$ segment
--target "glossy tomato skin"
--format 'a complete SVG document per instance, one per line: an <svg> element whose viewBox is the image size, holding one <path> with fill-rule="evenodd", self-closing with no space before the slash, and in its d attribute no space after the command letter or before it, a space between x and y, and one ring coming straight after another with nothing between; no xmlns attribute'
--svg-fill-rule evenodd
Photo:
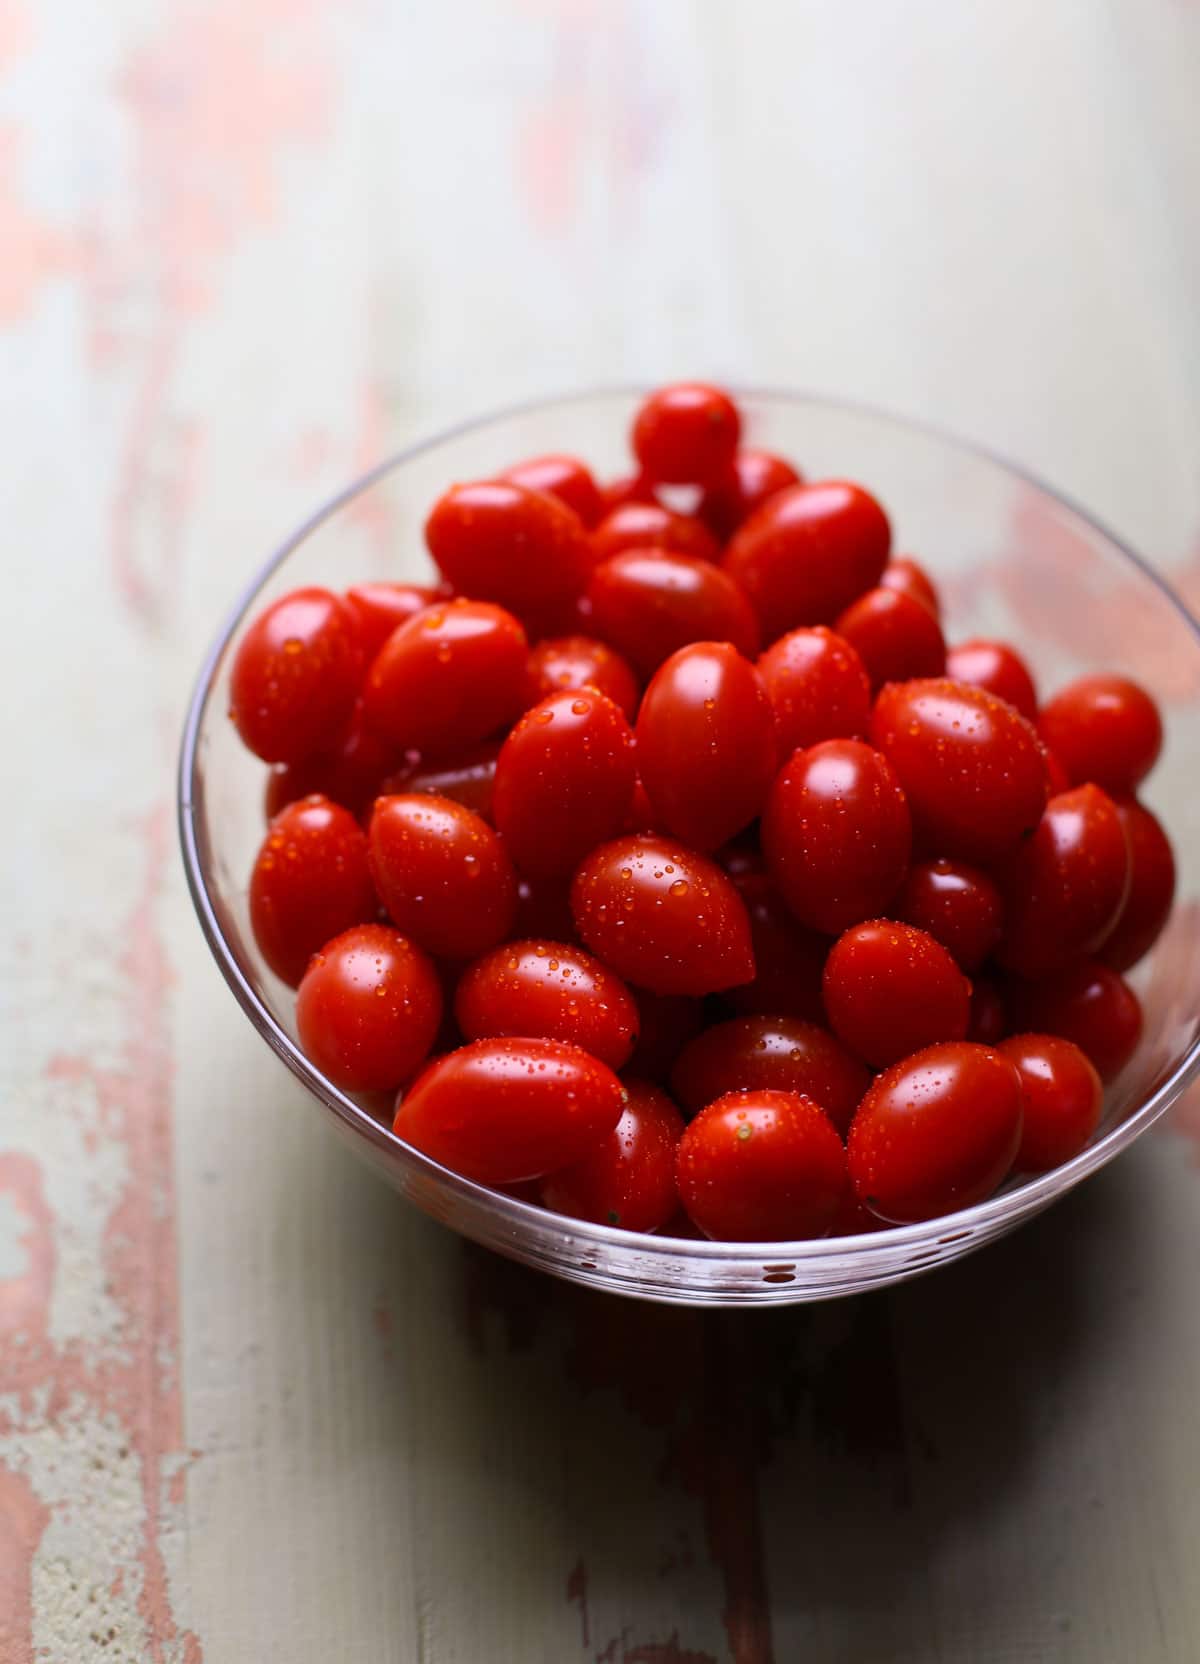
<svg viewBox="0 0 1200 1664"><path fill-rule="evenodd" d="M382 924L361 924L327 942L308 967L298 990L296 1015L299 1038L306 1054L335 1084L348 1091L394 1090L423 1064L433 1043L442 1014L442 993L436 970L427 957L400 933Z"/></svg>
<svg viewBox="0 0 1200 1664"><path fill-rule="evenodd" d="M1033 677L1025 662L1012 646L1001 641L976 638L950 649L946 658L945 673L950 679L985 690L1013 705L1029 722L1037 722L1038 700Z"/></svg>
<svg viewBox="0 0 1200 1664"><path fill-rule="evenodd" d="M922 603L939 619L941 615L941 602L935 586L923 567L911 557L898 557L891 560L885 568L879 583L885 587L899 591Z"/></svg>
<svg viewBox="0 0 1200 1664"><path fill-rule="evenodd" d="M1086 960L1056 975L1033 983L1012 982L1009 992L1015 1022L1024 1030L1056 1035L1074 1042L1087 1055L1104 1081L1112 1080L1132 1058L1143 1033L1143 1014L1138 996L1117 972L1094 960Z"/></svg>
<svg viewBox="0 0 1200 1664"><path fill-rule="evenodd" d="M752 448L742 448L737 453L729 470L723 477L709 485L702 500L698 514L723 544L737 529L771 497L785 488L802 483L800 473L786 460L770 452Z"/></svg>
<svg viewBox="0 0 1200 1664"><path fill-rule="evenodd" d="M808 927L836 935L853 923L884 913L904 877L909 858L911 831L905 796L887 759L859 740L828 740L794 755L777 776L769 794L762 819L762 845L769 874L795 917Z"/></svg>
<svg viewBox="0 0 1200 1664"><path fill-rule="evenodd" d="M850 927L833 946L826 962L823 981L824 1004L831 1028L848 1048L879 1070L935 1042L964 1040L968 1028L971 986L946 948L923 930L889 920L874 920Z"/></svg>
<svg viewBox="0 0 1200 1664"><path fill-rule="evenodd" d="M366 663L370 663L396 627L434 603L436 596L431 587L378 581L353 586L345 592L345 599L356 616Z"/></svg>
<svg viewBox="0 0 1200 1664"><path fill-rule="evenodd" d="M395 747L437 755L480 742L514 719L523 706L527 680L528 643L523 628L513 615L488 601L458 600L433 605L396 629L369 667L364 692L365 719Z"/></svg>
<svg viewBox="0 0 1200 1664"><path fill-rule="evenodd" d="M482 818L449 798L418 794L399 794L378 799L369 827L369 858L376 887L386 909L398 928L426 951L443 959L473 959L507 937L516 911L516 882L510 858L497 834Z"/></svg>
<svg viewBox="0 0 1200 1664"><path fill-rule="evenodd" d="M584 591L594 559L581 518L559 498L504 479L452 486L438 501L425 524L426 543L437 566L459 593L500 604L519 616L553 601L570 599Z"/></svg>
<svg viewBox="0 0 1200 1664"><path fill-rule="evenodd" d="M734 1090L778 1090L806 1096L816 1102L843 1135L869 1084L870 1076L861 1063L827 1030L797 1018L780 1016L736 1018L704 1030L680 1053L671 1077L673 1095L685 1110L694 1113L715 1098Z"/></svg>
<svg viewBox="0 0 1200 1664"><path fill-rule="evenodd" d="M937 677L886 686L877 697L870 728L871 743L887 757L903 787L916 829L941 853L987 864L1006 855L1036 828L1046 802L1048 779L1036 731L1009 704L984 691Z"/></svg>
<svg viewBox="0 0 1200 1664"><path fill-rule="evenodd" d="M765 871L746 870L731 874L749 919L756 972L753 981L728 990L723 998L740 1015L793 1016L820 1023L824 1021L821 981L829 944L828 938L803 926L793 918Z"/></svg>
<svg viewBox="0 0 1200 1664"><path fill-rule="evenodd" d="M1120 676L1099 674L1081 677L1050 699L1040 713L1040 729L1044 741L1059 759L1073 784L1093 783L1115 795L1131 794L1157 761L1164 740L1161 718L1154 700L1136 683Z"/></svg>
<svg viewBox="0 0 1200 1664"><path fill-rule="evenodd" d="M455 997L455 1014L459 1029L467 1041L498 1036L538 1036L575 1044L617 1071L628 1062L638 1035L637 1004L620 978L585 951L568 943L540 939L506 942L479 959L462 974Z"/></svg>
<svg viewBox="0 0 1200 1664"><path fill-rule="evenodd" d="M712 851L750 823L759 814L776 769L774 714L761 680L753 665L726 642L697 642L678 650L659 667L643 696L636 727L638 772L659 826L699 850Z"/></svg>
<svg viewBox="0 0 1200 1664"><path fill-rule="evenodd" d="M970 1042L937 1044L895 1063L877 1078L865 1096L851 1126L848 1141L849 1172L857 1197L882 1219L899 1224L920 1222L976 1204L991 1195L1011 1170L1020 1142L1022 1119L1021 1083L1015 1066L998 1052Z"/></svg>
<svg viewBox="0 0 1200 1664"><path fill-rule="evenodd" d="M529 705L560 691L592 688L612 699L630 722L635 717L639 698L639 684L631 666L608 644L585 635L544 639L532 649L529 658Z"/></svg>
<svg viewBox="0 0 1200 1664"><path fill-rule="evenodd" d="M760 620L764 641L770 642L799 625L829 624L860 595L877 585L887 563L891 535L888 520L879 504L863 489L847 482L833 481L795 486L773 495L735 534L724 557L723 568L745 591Z"/></svg>
<svg viewBox="0 0 1200 1664"><path fill-rule="evenodd" d="M1114 927L1105 938L1098 956L1115 970L1125 971L1139 961L1157 941L1170 915L1176 884L1176 870L1172 846L1155 814L1132 798L1118 801L1116 807L1125 833L1130 859L1130 882L1128 894Z"/></svg>
<svg viewBox="0 0 1200 1664"><path fill-rule="evenodd" d="M315 793L327 797L361 819L382 787L383 782L399 763L398 753L367 724L358 705L340 737L330 747L297 763L274 765L268 776L264 802L268 821L289 804Z"/></svg>
<svg viewBox="0 0 1200 1664"><path fill-rule="evenodd" d="M1002 964L1026 977L1040 977L1062 968L1101 945L1117 920L1129 888L1129 850L1119 814L1111 799L1095 785L1085 785L1051 798L1032 837L1014 854L1005 872L1005 925L997 957Z"/></svg>
<svg viewBox="0 0 1200 1664"><path fill-rule="evenodd" d="M855 647L823 625L792 630L777 640L760 655L757 665L774 712L779 760L784 763L796 749L809 747L829 738L864 738L870 721L871 689L866 669Z"/></svg>
<svg viewBox="0 0 1200 1664"><path fill-rule="evenodd" d="M974 972L994 950L1000 939L1003 922L1003 906L999 888L990 876L965 862L944 857L913 864L893 905L897 917L929 934L948 949L964 972Z"/></svg>
<svg viewBox="0 0 1200 1664"><path fill-rule="evenodd" d="M504 469L499 477L532 491L547 494L560 500L577 515L585 528L593 528L605 511L605 501L592 473L580 459L569 455L554 453L531 458Z"/></svg>
<svg viewBox="0 0 1200 1664"><path fill-rule="evenodd" d="M634 991L639 1015L639 1036L626 1073L658 1083L666 1082L681 1051L702 1028L703 1010L700 999L676 995L658 995L639 989Z"/></svg>
<svg viewBox="0 0 1200 1664"><path fill-rule="evenodd" d="M539 702L520 719L502 747L497 766L493 803L494 819L519 869L541 877L572 872L588 849L619 831L629 810L636 777L632 731L620 710L611 700L592 690L560 691Z"/></svg>
<svg viewBox="0 0 1200 1664"><path fill-rule="evenodd" d="M821 1107L797 1093L760 1090L731 1092L707 1104L687 1128L678 1148L676 1177L680 1198L691 1220L711 1239L735 1241L786 1241L822 1236L830 1228L846 1188L846 1155L840 1138Z"/></svg>
<svg viewBox="0 0 1200 1664"><path fill-rule="evenodd" d="M619 1121L627 1093L609 1067L574 1046L551 1039L528 1038L489 1038L473 1042L433 1062L398 1101L394 1122L394 1133L434 1160L478 1183L505 1185L542 1176L567 1166L596 1150Z"/></svg>
<svg viewBox="0 0 1200 1664"><path fill-rule="evenodd" d="M1006 1039L997 1049L1015 1065L1022 1082L1023 1130L1014 1166L1018 1171L1036 1173L1048 1171L1069 1160L1085 1148L1100 1122L1104 1089L1095 1068L1081 1050L1070 1041L1050 1035L1024 1034Z"/></svg>
<svg viewBox="0 0 1200 1664"><path fill-rule="evenodd" d="M572 886L572 908L579 934L590 950L626 980L653 993L699 996L750 981L755 973L749 926L741 900L726 874L713 861L662 835L642 834L620 838L592 850L579 867Z"/></svg>
<svg viewBox="0 0 1200 1664"><path fill-rule="evenodd" d="M679 1206L675 1180L676 1153L685 1123L667 1094L647 1082L627 1080L627 1101L618 1124L596 1149L576 1163L544 1178L539 1186L541 1203L552 1211L571 1217L643 1233L658 1230L670 1220Z"/></svg>
<svg viewBox="0 0 1200 1664"><path fill-rule="evenodd" d="M719 548L709 529L696 517L677 513L654 502L635 499L621 504L607 513L594 530L591 537L593 557L597 562L606 561L623 551L655 549L709 561L717 560Z"/></svg>
<svg viewBox="0 0 1200 1664"><path fill-rule="evenodd" d="M732 466L740 434L740 416L734 401L722 390L704 383L679 383L657 390L644 400L636 415L631 432L632 448L643 477L665 484L706 484L725 475Z"/></svg>
<svg viewBox="0 0 1200 1664"><path fill-rule="evenodd" d="M836 632L856 650L867 671L874 691L891 681L942 675L946 662L945 644L937 617L924 603L894 588L879 585L863 594L840 615L835 626Z"/></svg>
<svg viewBox="0 0 1200 1664"><path fill-rule="evenodd" d="M260 758L271 763L298 763L335 742L351 716L360 688L365 663L356 615L347 602L326 589L311 587L291 591L265 608L248 627L236 650L231 671L231 714L243 743Z"/></svg>
<svg viewBox="0 0 1200 1664"><path fill-rule="evenodd" d="M353 925L375 919L379 908L368 865L366 836L350 812L327 798L314 794L286 807L273 820L253 866L249 888L249 914L255 940L268 965L284 982L297 986L312 955L332 938Z"/></svg>
<svg viewBox="0 0 1200 1664"><path fill-rule="evenodd" d="M592 611L592 629L621 653L642 676L649 677L670 654L696 640L726 640L749 658L758 651L758 624L746 598L718 567L707 561L668 550L630 549L604 561L594 572L588 593Z"/></svg>
<svg viewBox="0 0 1200 1664"><path fill-rule="evenodd" d="M602 501L601 520L616 509L631 503L658 505L653 483L639 474L628 474L602 483L599 488Z"/></svg>
<svg viewBox="0 0 1200 1664"><path fill-rule="evenodd" d="M417 793L450 798L487 820L491 819L493 790L500 745L494 740L464 747L441 759L425 759L412 752L408 765L395 771L382 782L377 795L393 795Z"/></svg>

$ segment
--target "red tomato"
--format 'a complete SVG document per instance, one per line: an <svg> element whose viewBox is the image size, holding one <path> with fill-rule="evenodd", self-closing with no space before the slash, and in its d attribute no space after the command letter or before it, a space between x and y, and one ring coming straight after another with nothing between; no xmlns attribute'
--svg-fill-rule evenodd
<svg viewBox="0 0 1200 1664"><path fill-rule="evenodd" d="M1044 743L1042 749L1047 781L1048 795L1053 796L1070 789L1071 782L1062 764Z"/></svg>
<svg viewBox="0 0 1200 1664"><path fill-rule="evenodd" d="M434 1160L476 1182L493 1185L540 1177L576 1162L600 1146L619 1120L628 1094L609 1067L574 1046L541 1038L493 1038L475 1041L433 1062L401 1098L394 1117L394 1133Z"/></svg>
<svg viewBox="0 0 1200 1664"><path fill-rule="evenodd" d="M1022 1028L1052 1034L1073 1041L1092 1062L1105 1082L1120 1073L1135 1051L1142 1035L1143 1019L1139 998L1118 973L1095 961L1085 961L1057 975L1035 983L1013 983L1011 993L1015 1017Z"/></svg>
<svg viewBox="0 0 1200 1664"><path fill-rule="evenodd" d="M925 570L914 560L909 557L896 557L888 563L879 582L883 586L908 595L926 606L936 617L941 618L941 605L937 590Z"/></svg>
<svg viewBox="0 0 1200 1664"><path fill-rule="evenodd" d="M344 808L317 794L286 807L273 821L256 858L249 885L250 922L258 946L267 964L280 978L294 987L300 980L311 956L334 936L356 924L375 918L379 907L368 867L366 838L354 817Z"/></svg>
<svg viewBox="0 0 1200 1664"><path fill-rule="evenodd" d="M517 909L513 927L514 936L521 939L542 938L558 941L574 940L575 928L570 906L570 880L557 876L531 878L527 875L519 875Z"/></svg>
<svg viewBox="0 0 1200 1664"><path fill-rule="evenodd" d="M737 452L729 472L708 486L698 513L720 541L725 542L743 522L771 497L786 487L802 483L800 473L785 459L763 450L744 448Z"/></svg>
<svg viewBox="0 0 1200 1664"><path fill-rule="evenodd" d="M448 798L415 794L380 797L375 806L369 829L369 856L376 887L391 918L405 934L435 956L453 959L475 958L507 937L516 909L516 884L511 862L500 838L481 817Z"/></svg>
<svg viewBox="0 0 1200 1664"><path fill-rule="evenodd" d="M754 656L758 646L758 628L752 609L735 584L709 561L663 550L633 549L609 558L594 572L589 590L593 630L618 649L644 676L649 676L670 653L697 640L727 640L746 656Z"/></svg>
<svg viewBox="0 0 1200 1664"><path fill-rule="evenodd" d="M736 1089L759 1090L769 1089L801 1094L817 1103L840 1132L845 1132L869 1083L869 1074L835 1037L822 1028L794 1017L740 1017L708 1028L688 1044L680 1054L671 1077L673 1096L692 1113L716 1098Z"/></svg>
<svg viewBox="0 0 1200 1664"><path fill-rule="evenodd" d="M646 398L637 412L631 435L632 447L643 476L660 484L706 484L725 475L732 466L740 433L740 415L732 399L720 389L701 383L680 383L658 390Z"/></svg>
<svg viewBox="0 0 1200 1664"><path fill-rule="evenodd" d="M797 626L830 623L861 594L878 584L887 562L891 534L887 518L877 501L856 485L837 481L796 485L772 496L736 533L722 562L725 570L745 591L759 618L767 643Z"/></svg>
<svg viewBox="0 0 1200 1664"><path fill-rule="evenodd" d="M856 648L824 626L795 629L774 642L758 659L758 668L774 711L779 759L786 760L796 748L806 748L828 738L863 738L869 724L871 704L870 681Z"/></svg>
<svg viewBox="0 0 1200 1664"><path fill-rule="evenodd" d="M308 1058L337 1085L347 1091L393 1090L418 1069L430 1051L441 1018L442 996L436 970L426 956L400 933L382 924L360 924L327 942L308 967L297 993L296 1016L299 1039Z"/></svg>
<svg viewBox="0 0 1200 1664"><path fill-rule="evenodd" d="M945 670L949 678L960 683L980 688L1006 701L1032 722L1036 722L1038 711L1037 692L1030 672L1024 661L1012 647L1001 641L974 639L951 649L947 654Z"/></svg>
<svg viewBox="0 0 1200 1664"><path fill-rule="evenodd" d="M1132 793L1157 761L1163 738L1161 718L1153 700L1138 684L1116 675L1091 675L1080 678L1054 696L1042 710L1040 720L1041 737L1064 766L1072 784L1093 783L1117 796Z"/></svg>
<svg viewBox="0 0 1200 1664"><path fill-rule="evenodd" d="M269 772L265 800L268 821L289 804L316 793L332 799L360 820L399 761L396 751L366 724L359 704L340 738L328 749L295 763L277 765Z"/></svg>
<svg viewBox="0 0 1200 1664"><path fill-rule="evenodd" d="M1087 1145L1100 1122L1103 1094L1102 1084L1094 1066L1077 1046L1065 1039L1047 1035L1025 1034L1006 1039L998 1048L1015 1066L1022 1082L1023 1130L1014 1166L1019 1172L1046 1172L1073 1158Z"/></svg>
<svg viewBox="0 0 1200 1664"><path fill-rule="evenodd" d="M1156 942L1170 915L1176 884L1175 862L1171 844L1158 820L1149 809L1131 798L1116 804L1128 846L1130 861L1130 884L1126 901L1111 932L1105 937L1099 956L1111 967L1122 972L1138 962Z"/></svg>
<svg viewBox="0 0 1200 1664"><path fill-rule="evenodd" d="M867 1092L850 1129L848 1144L849 1173L857 1196L874 1214L893 1223L917 1222L971 1206L992 1194L1010 1171L1019 1146L1022 1122L1021 1080L1013 1064L997 1052L976 1044L960 1042L934 1045L893 1065L879 1076Z"/></svg>
<svg viewBox="0 0 1200 1664"><path fill-rule="evenodd" d="M873 744L889 759L907 798L915 827L944 853L986 863L1006 854L1036 827L1046 802L1047 784L1042 754L1035 731L1011 706L986 692L941 678L889 685L879 693L869 732Z"/></svg>
<svg viewBox="0 0 1200 1664"><path fill-rule="evenodd" d="M635 782L634 792L622 831L631 833L642 832L654 832L663 830L643 785L639 777Z"/></svg>
<svg viewBox="0 0 1200 1664"><path fill-rule="evenodd" d="M666 837L649 834L623 837L593 850L578 869L572 888L572 908L579 933L589 948L628 981L656 993L702 995L750 981L755 973L749 927L742 901L728 878L714 862Z"/></svg>
<svg viewBox="0 0 1200 1664"><path fill-rule="evenodd" d="M450 798L487 820L491 819L494 784L500 745L495 741L487 741L458 750L454 755L440 760L424 759L413 752L409 766L395 771L381 783L377 795L424 794Z"/></svg>
<svg viewBox="0 0 1200 1664"><path fill-rule="evenodd" d="M591 472L582 461L569 455L549 454L526 460L503 470L499 477L529 490L554 496L576 513L585 528L594 527L605 511L605 501Z"/></svg>
<svg viewBox="0 0 1200 1664"><path fill-rule="evenodd" d="M972 987L970 1016L967 1039L989 1046L995 1046L1011 1032L1006 1000L998 984L989 978L975 978Z"/></svg>
<svg viewBox="0 0 1200 1664"><path fill-rule="evenodd" d="M643 697L636 726L638 773L658 821L665 830L697 848L710 852L738 832L759 814L775 771L775 740L772 708L756 669L727 642L698 642L678 650L657 670Z"/></svg>
<svg viewBox="0 0 1200 1664"><path fill-rule="evenodd" d="M653 483L640 475L627 475L600 485L603 518L617 509L632 503L658 505Z"/></svg>
<svg viewBox="0 0 1200 1664"><path fill-rule="evenodd" d="M503 480L453 486L439 499L425 525L426 543L439 569L460 593L496 602L517 614L581 594L595 561L580 517L559 498Z"/></svg>
<svg viewBox="0 0 1200 1664"><path fill-rule="evenodd" d="M670 552L708 561L714 561L719 555L718 545L703 522L695 517L674 512L652 501L632 500L611 509L593 531L591 541L594 558L598 561L606 561L627 550Z"/></svg>
<svg viewBox="0 0 1200 1664"><path fill-rule="evenodd" d="M1120 818L1110 798L1096 786L1086 785L1051 798L1034 834L1011 858L1005 876L1005 926L997 957L1001 963L1027 977L1038 977L1063 968L1081 955L1092 951L1105 939L1119 916L1129 885L1129 852Z"/></svg>
<svg viewBox="0 0 1200 1664"><path fill-rule="evenodd" d="M875 1233L885 1228L885 1223L862 1204L851 1186L847 1185L828 1233L830 1238L853 1236Z"/></svg>
<svg viewBox="0 0 1200 1664"><path fill-rule="evenodd" d="M645 1082L628 1081L626 1106L616 1127L595 1150L571 1166L551 1174L540 1183L542 1205L559 1214L639 1232L655 1231L668 1222L678 1207L675 1173L677 1147L685 1125L675 1106L664 1092Z"/></svg>
<svg viewBox="0 0 1200 1664"><path fill-rule="evenodd" d="M638 682L629 664L606 643L584 636L545 639L532 649L529 660L530 704L557 692L590 687L610 698L631 722L636 713L639 696Z"/></svg>
<svg viewBox="0 0 1200 1664"><path fill-rule="evenodd" d="M824 1022L821 982L829 939L796 923L765 873L747 870L731 875L745 907L750 926L756 973L753 981L728 991L724 997L737 1013L747 1015L792 1015L816 1022Z"/></svg>
<svg viewBox="0 0 1200 1664"><path fill-rule="evenodd" d="M888 920L876 920L853 926L842 935L830 951L824 970L823 989L825 1008L832 1029L846 1045L876 1068L883 1068L935 1042L965 1039L968 1027L971 986L946 948L924 931Z"/></svg>
<svg viewBox="0 0 1200 1664"><path fill-rule="evenodd" d="M964 971L974 972L994 950L1000 938L1003 916L1000 892L993 880L981 871L961 861L944 858L913 864L895 902L896 916L928 933L947 948Z"/></svg>
<svg viewBox="0 0 1200 1664"><path fill-rule="evenodd" d="M874 690L891 681L902 681L915 677L940 675L945 668L945 645L938 619L923 602L892 588L880 586L866 592L840 615L836 625L837 633L856 650L869 675Z"/></svg>
<svg viewBox="0 0 1200 1664"><path fill-rule="evenodd" d="M854 922L883 913L903 879L908 861L911 838L908 808L892 768L884 757L859 741L837 738L795 753L777 777L770 791L762 820L762 845L770 875L795 917L809 927L835 935Z"/></svg>
<svg viewBox="0 0 1200 1664"><path fill-rule="evenodd" d="M436 598L433 590L429 587L389 582L369 582L352 587L345 592L345 599L356 615L365 658L368 665L382 647L395 628L432 604Z"/></svg>
<svg viewBox="0 0 1200 1664"><path fill-rule="evenodd" d="M497 947L470 966L460 979L455 999L455 1013L460 1031L469 1040L498 1036L535 1036L571 1042L618 1071L629 1061L638 1033L638 1012L632 996L618 977L586 952L566 943L543 940L512 941Z"/></svg>
<svg viewBox="0 0 1200 1664"><path fill-rule="evenodd" d="M840 1137L820 1107L800 1094L778 1091L733 1091L709 1103L686 1129L678 1149L676 1177L679 1195L690 1218L710 1239L730 1241L785 1241L821 1236L830 1228L846 1187L846 1158Z"/></svg>
<svg viewBox="0 0 1200 1664"><path fill-rule="evenodd" d="M667 1080L682 1048L701 1030L702 1008L699 1000L682 996L653 994L643 990L635 990L635 997L639 1014L639 1037L628 1067L629 1074L659 1082Z"/></svg>
<svg viewBox="0 0 1200 1664"><path fill-rule="evenodd" d="M364 693L365 719L397 748L442 754L478 742L513 720L523 705L527 681L527 641L523 628L511 614L487 601L457 600L431 607L395 630L370 667Z"/></svg>
<svg viewBox="0 0 1200 1664"><path fill-rule="evenodd" d="M504 744L497 765L493 805L495 821L517 866L539 876L571 873L588 849L621 830L631 801L636 777L632 732L618 707L608 698L591 690L559 692L540 702L521 718Z"/></svg>
<svg viewBox="0 0 1200 1664"><path fill-rule="evenodd" d="M351 716L363 676L364 660L356 614L347 602L325 589L313 587L295 590L270 604L249 626L238 645L231 670L231 714L243 743L262 760L275 763L297 763L335 742Z"/></svg>

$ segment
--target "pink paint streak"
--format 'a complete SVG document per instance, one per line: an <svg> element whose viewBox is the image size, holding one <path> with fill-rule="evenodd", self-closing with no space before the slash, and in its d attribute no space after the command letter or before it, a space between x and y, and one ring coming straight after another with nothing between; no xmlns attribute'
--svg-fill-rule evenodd
<svg viewBox="0 0 1200 1664"><path fill-rule="evenodd" d="M19 137L14 127L0 127L0 245L5 253L0 265L0 326L22 318L30 311L43 285L71 270L77 258L73 240L34 213L26 203L18 180Z"/></svg>
<svg viewBox="0 0 1200 1664"><path fill-rule="evenodd" d="M50 1517L49 1511L22 1476L0 1465L0 1658L7 1664L34 1664L32 1585L33 1560Z"/></svg>

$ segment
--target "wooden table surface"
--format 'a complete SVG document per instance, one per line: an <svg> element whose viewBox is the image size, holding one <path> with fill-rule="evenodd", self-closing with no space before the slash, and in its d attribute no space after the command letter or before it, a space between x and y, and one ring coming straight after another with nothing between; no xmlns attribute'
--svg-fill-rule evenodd
<svg viewBox="0 0 1200 1664"><path fill-rule="evenodd" d="M1195 0L862 0L103 0L0 0L0 388L7 607L0 1232L0 1659L218 1664L711 1664L1193 1662L1200 1657L1200 1109L1193 1106L1049 1215L976 1259L883 1296L742 1318L635 1306L577 1293L486 1258L403 1205L335 1142L241 1017L208 957L185 895L173 830L173 764L183 705L202 649L244 577L316 501L400 442L510 399L596 382L699 374L838 392L934 419L1020 459L1094 509L1200 598L1200 16Z"/></svg>

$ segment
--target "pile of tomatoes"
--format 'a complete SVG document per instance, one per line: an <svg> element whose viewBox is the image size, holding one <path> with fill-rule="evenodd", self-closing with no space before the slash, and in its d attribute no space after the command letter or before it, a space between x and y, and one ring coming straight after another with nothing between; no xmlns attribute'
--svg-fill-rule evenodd
<svg viewBox="0 0 1200 1664"><path fill-rule="evenodd" d="M787 459L742 445L739 409L720 389L685 383L649 396L632 425L633 474L603 485L575 457L545 456L445 491L425 525L436 582L300 589L273 602L246 629L232 667L232 716L246 745L269 764L268 831L249 881L250 920L265 963L296 990L297 1033L310 1059L343 1090L387 1096L397 1135L458 1173L583 1220L737 1240L789 1240L927 1219L986 1198L1011 1172L1040 1173L1082 1150L1099 1124L1103 1082L1126 1064L1140 1038L1141 1008L1122 974L1153 945L1171 910L1175 866L1163 827L1135 795L1163 742L1159 713L1143 689L1116 674L1088 675L1041 704L1028 668L1012 644L982 639L946 647L935 585L912 558L895 558L885 510L856 483L805 480Z"/></svg>

